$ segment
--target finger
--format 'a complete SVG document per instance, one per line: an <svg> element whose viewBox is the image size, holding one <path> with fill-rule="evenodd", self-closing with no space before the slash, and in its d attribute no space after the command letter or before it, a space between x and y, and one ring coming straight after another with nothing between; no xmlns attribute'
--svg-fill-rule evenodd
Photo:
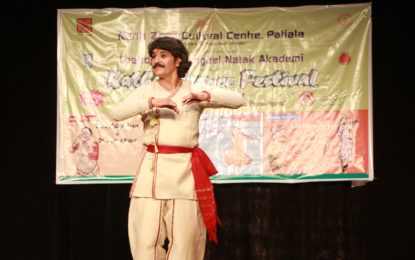
<svg viewBox="0 0 415 260"><path fill-rule="evenodd" d="M183 104L187 105L190 101L191 101L193 100L189 97L183 100Z"/></svg>
<svg viewBox="0 0 415 260"><path fill-rule="evenodd" d="M172 103L174 104L170 104L165 106L164 107L172 110L177 113L179 113L179 110L176 104Z"/></svg>
<svg viewBox="0 0 415 260"><path fill-rule="evenodd" d="M169 105L172 107L177 107L177 104L174 102L170 100L169 101Z"/></svg>
<svg viewBox="0 0 415 260"><path fill-rule="evenodd" d="M164 100L163 101L163 106L166 107L171 107L169 108L176 106L176 103L170 100L166 99Z"/></svg>
<svg viewBox="0 0 415 260"><path fill-rule="evenodd" d="M191 99L191 96L189 95L187 95L183 97L182 102L184 103L190 99Z"/></svg>
<svg viewBox="0 0 415 260"><path fill-rule="evenodd" d="M196 100L192 99L190 99L186 101L185 105L186 105L196 102Z"/></svg>

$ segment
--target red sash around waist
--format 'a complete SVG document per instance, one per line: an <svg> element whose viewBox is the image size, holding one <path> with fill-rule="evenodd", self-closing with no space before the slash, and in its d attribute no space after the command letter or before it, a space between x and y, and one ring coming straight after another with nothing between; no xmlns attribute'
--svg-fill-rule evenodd
<svg viewBox="0 0 415 260"><path fill-rule="evenodd" d="M210 159L204 151L198 147L193 148L172 146L157 145L156 147L152 145L147 146L147 151L153 153L173 154L174 153L191 153L192 171L195 184L195 189L199 205L210 240L211 240L217 243L217 224L221 224L218 217L216 205L213 190L213 186L209 178L211 176L218 172Z"/></svg>

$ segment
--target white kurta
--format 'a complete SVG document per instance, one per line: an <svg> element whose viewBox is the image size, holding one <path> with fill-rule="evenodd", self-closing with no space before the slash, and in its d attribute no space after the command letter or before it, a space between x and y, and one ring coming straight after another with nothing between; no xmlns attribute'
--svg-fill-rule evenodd
<svg viewBox="0 0 415 260"><path fill-rule="evenodd" d="M155 144L171 146L192 147L198 146L199 130L199 118L205 108L240 108L244 103L244 99L240 93L222 88L194 85L189 81L184 80L180 88L173 93L164 88L156 81L139 87L112 110L113 119L122 120L140 114L144 120L144 128L143 145L149 145ZM189 199L196 200L193 175L191 169L191 153L167 154L155 154L146 152L134 182L132 196L137 197L145 197L157 199ZM169 98L176 103L179 110L179 114L168 108L149 108L148 98ZM191 92L196 93L207 90L211 95L211 102L194 102L186 105L182 105L182 99ZM149 122L157 118L157 125L153 126ZM156 161L153 156L157 156Z"/></svg>

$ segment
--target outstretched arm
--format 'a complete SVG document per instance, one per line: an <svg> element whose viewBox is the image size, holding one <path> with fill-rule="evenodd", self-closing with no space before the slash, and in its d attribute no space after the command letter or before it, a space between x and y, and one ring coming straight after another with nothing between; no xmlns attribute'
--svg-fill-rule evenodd
<svg viewBox="0 0 415 260"><path fill-rule="evenodd" d="M200 88L196 86L193 89L194 92L190 93L190 95L186 96L183 102L187 102L196 101L200 102L206 108L231 108L235 109L240 107L244 105L245 103L243 96L238 92L232 90L216 87L209 88L209 87Z"/></svg>
<svg viewBox="0 0 415 260"><path fill-rule="evenodd" d="M111 112L111 116L114 120L121 121L139 114L144 114L148 112L149 108L149 95L147 89L144 87L140 87L135 90L128 96L114 107Z"/></svg>
<svg viewBox="0 0 415 260"><path fill-rule="evenodd" d="M245 101L241 93L234 91L222 88L213 88L210 92L211 95L210 106L207 107L223 107L236 109L244 105Z"/></svg>

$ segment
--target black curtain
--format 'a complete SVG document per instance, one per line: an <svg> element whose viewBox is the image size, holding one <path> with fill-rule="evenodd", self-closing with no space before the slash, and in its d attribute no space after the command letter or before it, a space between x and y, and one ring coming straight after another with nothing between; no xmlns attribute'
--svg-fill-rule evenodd
<svg viewBox="0 0 415 260"><path fill-rule="evenodd" d="M373 1L373 80L375 181L361 187L351 188L349 182L329 182L294 184L263 184L259 183L215 185L215 192L222 224L218 233L219 245L208 243L205 259L295 259L414 259L413 247L414 224L413 154L412 125L413 111L410 91L413 87L412 42L412 26L410 9L396 1L379 4ZM54 3L11 2L8 11L3 10L3 46L4 61L2 93L4 154L2 186L6 193L2 198L3 227L0 259L105 260L131 260L127 232L128 197L129 185L55 185L56 101L56 8L93 8L116 7L125 8L149 6L170 7L193 6L218 7L289 6L309 4L329 4L352 3L357 1L257 1L247 4L240 2L161 2L77 1L58 1Z"/></svg>

